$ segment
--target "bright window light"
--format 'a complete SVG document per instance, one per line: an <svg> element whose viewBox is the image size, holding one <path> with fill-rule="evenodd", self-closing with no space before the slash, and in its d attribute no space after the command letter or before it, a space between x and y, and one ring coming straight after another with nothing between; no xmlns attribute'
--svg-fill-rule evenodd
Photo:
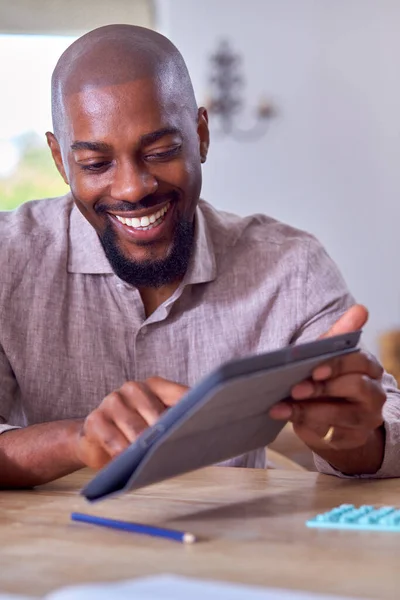
<svg viewBox="0 0 400 600"><path fill-rule="evenodd" d="M0 78L2 90L0 97L0 210L11 209L28 200L64 194L68 190L53 164L45 139L45 131L52 130L51 117L50 90L51 75L59 57L75 38L71 37L24 35L1 35L0 40Z"/></svg>

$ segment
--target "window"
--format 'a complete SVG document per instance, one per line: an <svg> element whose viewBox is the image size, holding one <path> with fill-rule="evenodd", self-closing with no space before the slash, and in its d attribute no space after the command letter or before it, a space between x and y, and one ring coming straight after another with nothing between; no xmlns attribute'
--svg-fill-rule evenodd
<svg viewBox="0 0 400 600"><path fill-rule="evenodd" d="M13 0L13 3L0 3L0 78L2 92L0 96L0 210L11 209L28 200L65 194L68 189L55 167L45 139L45 131L52 130L51 117L50 86L51 74L60 55L75 39L86 31L110 22L133 23L151 28L154 22L152 1L144 0L113 0L112 6L108 0L68 0Z"/></svg>
<svg viewBox="0 0 400 600"><path fill-rule="evenodd" d="M11 209L27 200L64 194L68 189L54 166L44 135L46 131L51 130L50 87L51 74L60 55L75 38L67 37L39 36L14 36L2 35L0 39L0 79L2 83L2 93L0 97L0 210Z"/></svg>

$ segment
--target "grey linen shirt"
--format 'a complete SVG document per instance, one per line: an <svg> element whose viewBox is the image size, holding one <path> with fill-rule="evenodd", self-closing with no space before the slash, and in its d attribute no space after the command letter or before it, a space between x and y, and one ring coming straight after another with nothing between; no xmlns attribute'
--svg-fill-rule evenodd
<svg viewBox="0 0 400 600"><path fill-rule="evenodd" d="M128 380L142 380L155 375L192 386L222 362L250 354L264 352L315 339L325 332L353 302L338 269L314 237L262 215L244 218L217 211L202 200L196 212L195 249L186 276L173 295L146 319L138 290L122 281L112 271L95 231L75 207L69 195L64 197L26 203L14 211L0 213L0 431L42 422L83 417L96 408L104 397ZM386 431L385 459L376 477L400 475L399 445L400 435L400 395L391 376L384 375L387 399L384 411ZM224 463L236 466L261 467L266 466L264 449ZM317 468L325 473L337 473L326 462L316 457Z"/></svg>

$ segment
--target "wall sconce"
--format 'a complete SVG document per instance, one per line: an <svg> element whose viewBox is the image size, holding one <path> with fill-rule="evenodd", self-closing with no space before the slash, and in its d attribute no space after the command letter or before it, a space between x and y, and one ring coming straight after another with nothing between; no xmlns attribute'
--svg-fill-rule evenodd
<svg viewBox="0 0 400 600"><path fill-rule="evenodd" d="M220 133L231 136L239 140L254 140L263 136L266 132L269 120L276 115L272 105L261 99L256 110L256 121L250 129L244 130L236 126L237 116L243 108L244 103L239 92L245 86L240 71L241 57L232 51L227 41L223 41L214 55L210 59L212 71L209 80L211 95L206 99L205 106L210 114L218 116L220 124Z"/></svg>

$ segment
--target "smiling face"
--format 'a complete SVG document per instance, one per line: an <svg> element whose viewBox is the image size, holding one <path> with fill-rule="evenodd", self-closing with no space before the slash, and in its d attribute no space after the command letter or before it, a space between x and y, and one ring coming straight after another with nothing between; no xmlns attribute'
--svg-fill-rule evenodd
<svg viewBox="0 0 400 600"><path fill-rule="evenodd" d="M117 275L136 286L159 286L181 278L186 270L192 247L194 214L201 190L201 163L205 160L208 147L207 113L202 108L197 112L185 104L181 105L169 87L157 77L147 77L110 85L88 86L65 97L62 134L57 140L53 134L47 134L49 144L58 169L70 187L77 207L97 231L109 261Z"/></svg>

